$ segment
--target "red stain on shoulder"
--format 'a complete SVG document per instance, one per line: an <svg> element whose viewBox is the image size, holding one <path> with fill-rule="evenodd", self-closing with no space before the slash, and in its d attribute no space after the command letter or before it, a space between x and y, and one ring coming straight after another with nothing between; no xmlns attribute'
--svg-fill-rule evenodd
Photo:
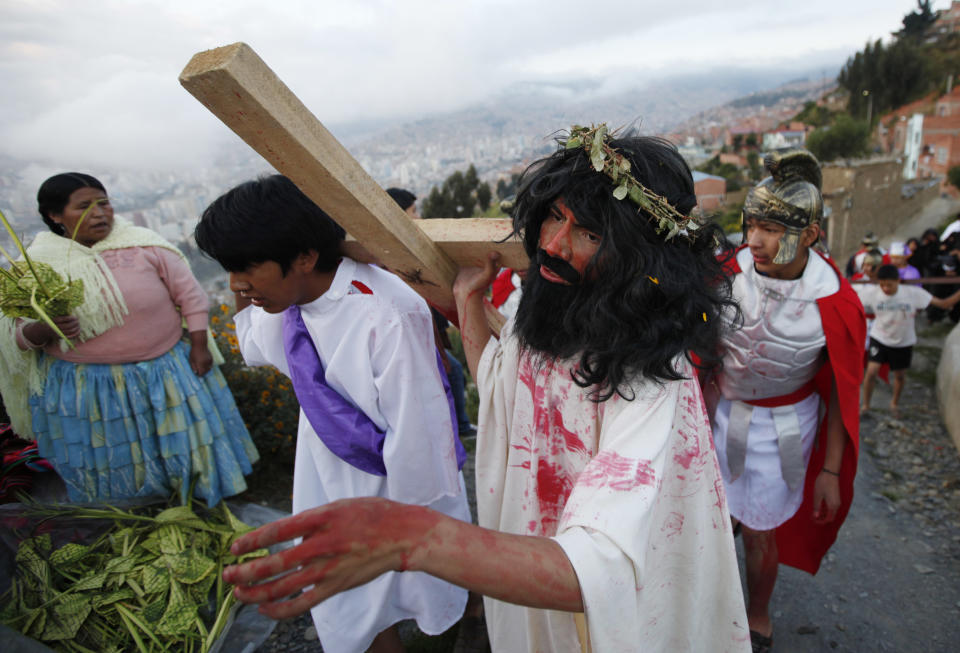
<svg viewBox="0 0 960 653"><path fill-rule="evenodd" d="M701 462L703 457L700 440L700 430L704 424L706 414L702 399L698 392L682 392L681 401L682 412L679 416L679 424L675 425L682 444L678 446L674 454L674 462L689 471L694 461Z"/></svg>
<svg viewBox="0 0 960 653"><path fill-rule="evenodd" d="M511 447L516 457L513 466L529 470L528 490L536 497L540 519L528 523L528 530L533 534L553 535L574 486L577 475L589 461L590 450L584 441L584 436L589 436L593 426L588 414L582 419L576 414L576 427L567 426L562 409L572 393L572 381L567 378L568 371L553 361L536 361L525 355L521 360L518 371L518 381L529 390L532 409L530 431ZM567 379L567 384L562 383L561 379Z"/></svg>

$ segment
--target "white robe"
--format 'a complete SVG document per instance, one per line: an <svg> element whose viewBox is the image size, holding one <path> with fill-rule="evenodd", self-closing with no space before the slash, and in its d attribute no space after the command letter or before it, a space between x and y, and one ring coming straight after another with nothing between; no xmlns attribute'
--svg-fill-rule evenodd
<svg viewBox="0 0 960 653"><path fill-rule="evenodd" d="M318 299L300 307L303 320L323 363L328 384L386 432L383 452L387 476L382 477L359 470L336 456L324 445L301 410L294 475L293 510L294 514L341 499L371 495L430 507L461 520L471 521L462 476L457 470L450 412L437 365L431 315L425 302L394 274L343 258L330 288ZM460 620L466 603L467 591L420 572L390 572L364 585L332 597L311 610L322 647L329 653L364 651L380 631L403 619L416 619L421 631L439 635ZM282 335L283 314L268 314L261 308L251 306L235 315L239 347L248 365L272 365L288 375ZM351 284L358 281L373 292L367 295Z"/></svg>
<svg viewBox="0 0 960 653"><path fill-rule="evenodd" d="M597 405L569 378L570 363L536 363L521 355L509 322L500 341L490 340L479 365L480 412L477 457L477 492L480 525L512 533L552 537L561 545L577 574L585 607L586 633L592 651L749 651L750 641L730 521L704 403L696 380L638 384L631 402L617 396ZM581 652L575 614L526 608L486 599L486 616L493 651ZM677 361L685 376L693 372L687 363Z"/></svg>

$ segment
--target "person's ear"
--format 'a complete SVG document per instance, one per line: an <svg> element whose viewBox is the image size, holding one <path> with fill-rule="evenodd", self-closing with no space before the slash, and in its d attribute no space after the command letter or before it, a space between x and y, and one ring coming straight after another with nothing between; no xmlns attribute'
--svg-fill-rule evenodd
<svg viewBox="0 0 960 653"><path fill-rule="evenodd" d="M298 272L306 274L310 273L315 267L320 254L315 250L312 249L305 252L298 254L294 261L294 266Z"/></svg>
<svg viewBox="0 0 960 653"><path fill-rule="evenodd" d="M811 224L804 228L803 232L801 234L801 243L806 247L812 246L818 239L820 235L820 226L817 224Z"/></svg>

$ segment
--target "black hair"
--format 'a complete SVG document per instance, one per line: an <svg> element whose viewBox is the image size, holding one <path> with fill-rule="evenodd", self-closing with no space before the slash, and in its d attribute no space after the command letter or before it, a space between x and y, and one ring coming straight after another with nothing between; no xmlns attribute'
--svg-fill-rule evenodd
<svg viewBox="0 0 960 653"><path fill-rule="evenodd" d="M891 264L887 264L880 266L877 272L877 280L894 280L899 281L900 279L898 268Z"/></svg>
<svg viewBox="0 0 960 653"><path fill-rule="evenodd" d="M345 237L345 231L314 203L289 179L282 175L273 175L242 183L221 196L207 207L195 229L195 237L198 247L228 271L239 272L254 264L270 260L279 264L284 276L297 255L313 250L319 254L315 269L326 272L335 269L340 257L340 245Z"/></svg>
<svg viewBox="0 0 960 653"><path fill-rule="evenodd" d="M63 225L52 220L51 215L56 214L61 214L68 203L73 192L81 188L96 188L106 193L106 189L99 180L88 174L76 172L68 172L54 175L42 183L37 194L38 210L44 222L52 232L60 235L64 234Z"/></svg>
<svg viewBox="0 0 960 653"><path fill-rule="evenodd" d="M584 148L560 148L556 153L531 165L521 177L514 218L514 231L520 235L532 263L515 320L517 337L524 348L562 359L579 357L571 375L579 387L593 386L590 397L602 402L616 393L631 399L631 383L640 376L660 382L683 378L673 363L682 354L701 368L712 368L720 364L719 341L724 328L723 314L736 323L740 318L739 308L731 298L731 284L715 254L715 243L725 240L716 224L704 225L693 242L681 235L666 241L657 231L657 222L628 199L616 200L612 180L595 171ZM537 261L541 225L560 196L580 225L601 236L600 247L584 271L583 283L569 287L541 282ZM630 160L632 175L642 184L660 195L686 216L697 205L691 171L674 146L665 140L628 134L611 139L611 145ZM556 286L545 292L564 295L551 315L538 315L533 301L523 301L536 286Z"/></svg>
<svg viewBox="0 0 960 653"><path fill-rule="evenodd" d="M405 212L416 200L416 195L405 189L392 187L385 190L387 193Z"/></svg>

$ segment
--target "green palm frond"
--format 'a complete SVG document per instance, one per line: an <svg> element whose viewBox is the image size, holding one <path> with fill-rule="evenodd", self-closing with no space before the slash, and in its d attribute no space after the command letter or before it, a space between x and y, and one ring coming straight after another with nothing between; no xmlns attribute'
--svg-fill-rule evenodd
<svg viewBox="0 0 960 653"><path fill-rule="evenodd" d="M15 262L6 250L0 247L0 253L10 261L11 265L9 269L0 268L0 313L11 318L25 318L43 321L72 347L72 342L66 338L51 318L70 314L84 302L84 286L81 280L65 280L51 265L32 261L23 245L4 215L0 211L0 218L17 247L23 259Z"/></svg>

